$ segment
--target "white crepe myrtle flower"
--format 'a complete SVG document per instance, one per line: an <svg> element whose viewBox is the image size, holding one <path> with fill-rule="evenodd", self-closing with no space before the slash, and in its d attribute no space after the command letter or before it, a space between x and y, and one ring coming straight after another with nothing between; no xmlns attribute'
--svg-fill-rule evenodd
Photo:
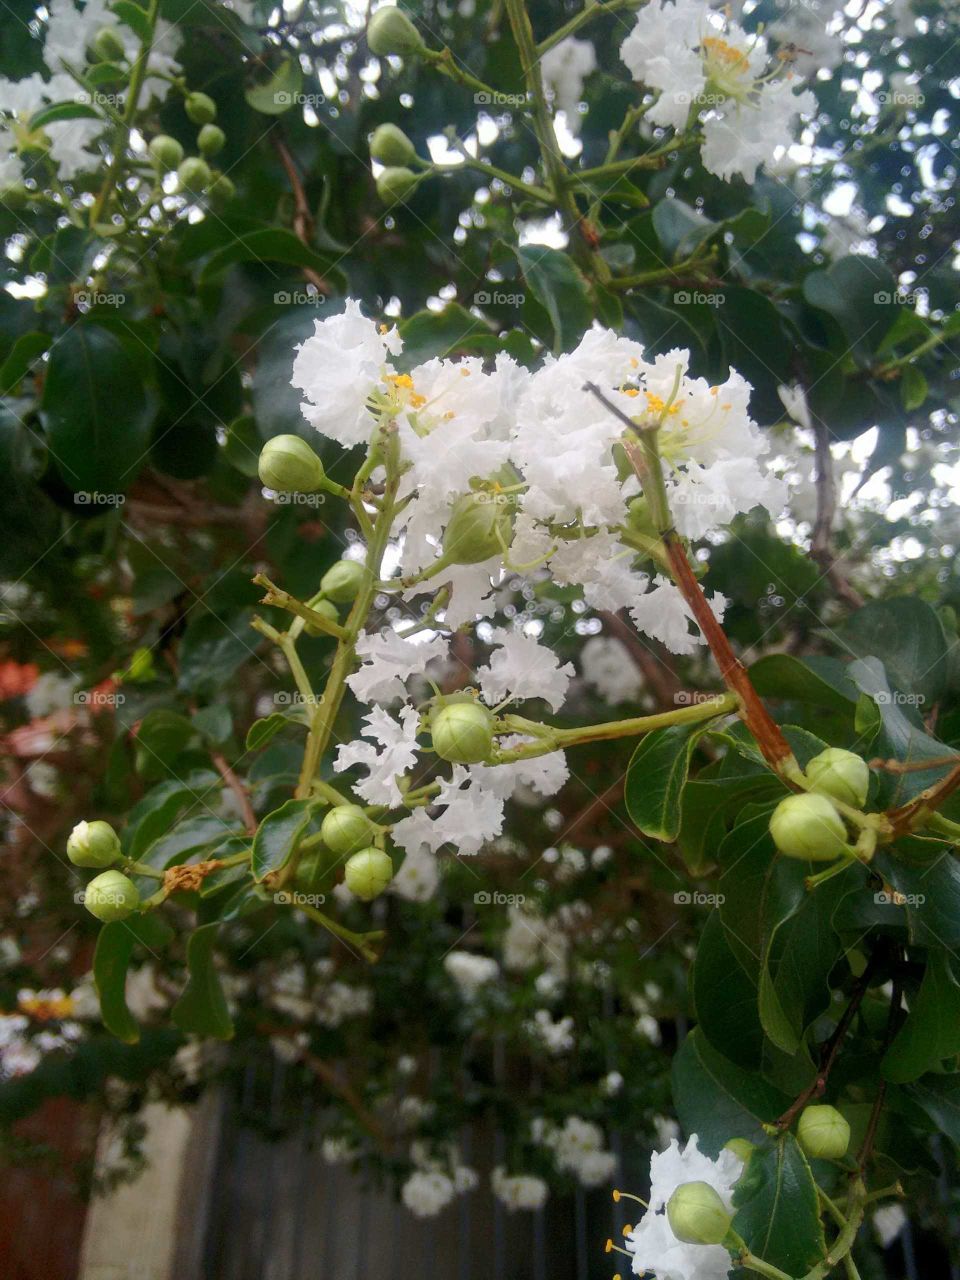
<svg viewBox="0 0 960 1280"><path fill-rule="evenodd" d="M813 430L812 420L809 405L804 388L798 385L791 386L779 385L777 389L779 397L788 416L796 423L809 431Z"/></svg>
<svg viewBox="0 0 960 1280"><path fill-rule="evenodd" d="M613 705L636 701L642 690L643 684L641 675L622 641L613 636L597 635L588 638L580 651L580 665L584 680L597 691L606 703Z"/></svg>
<svg viewBox="0 0 960 1280"><path fill-rule="evenodd" d="M554 1020L549 1011L541 1009L536 1011L533 1018L526 1023L529 1034L543 1045L549 1053L555 1056L569 1052L575 1047L574 1020L570 1015Z"/></svg>
<svg viewBox="0 0 960 1280"><path fill-rule="evenodd" d="M401 865L388 886L388 890L407 901L424 902L432 898L439 884L440 878L440 864L436 855L424 843L412 847L408 847Z"/></svg>
<svg viewBox="0 0 960 1280"><path fill-rule="evenodd" d="M612 1097L616 1096L622 1091L624 1083L624 1076L618 1071L610 1071L603 1079L600 1084L601 1091L605 1096Z"/></svg>
<svg viewBox="0 0 960 1280"><path fill-rule="evenodd" d="M698 633L691 632L690 627L696 625L689 607L679 590L663 576L657 575L650 590L637 600L630 608L630 615L638 629L661 642L674 653L684 656L693 653L702 641ZM721 621L727 601L720 593L715 593L710 597L709 603L715 615Z"/></svg>
<svg viewBox="0 0 960 1280"><path fill-rule="evenodd" d="M553 751L546 754L499 765L478 765L470 767L470 775L479 785L504 799L511 798L522 798L523 792L529 789L544 799L557 793L569 778L569 769L563 751ZM498 740L502 749L507 750L534 740L522 735L506 735Z"/></svg>
<svg viewBox="0 0 960 1280"><path fill-rule="evenodd" d="M363 738L373 738L381 749L361 739L339 747L333 768L338 773L358 764L368 767L367 776L355 784L354 790L370 804L398 805L403 798L396 778L406 773L416 759L419 715L415 708L407 706L400 709L398 720L378 706L363 719Z"/></svg>
<svg viewBox="0 0 960 1280"><path fill-rule="evenodd" d="M365 633L358 638L356 645L357 656L363 660L360 669L347 679L347 683L358 700L365 703L387 703L406 697L405 680L415 673L421 673L431 660L447 656L448 642L441 637L406 639L390 629L379 633Z"/></svg>
<svg viewBox="0 0 960 1280"><path fill-rule="evenodd" d="M743 1161L730 1150L722 1150L716 1161L699 1151L697 1136L693 1134L683 1149L674 1139L664 1152L654 1153L651 1160L651 1189L648 1209L625 1238L626 1249L633 1255L632 1268L638 1277L652 1271L659 1280L726 1280L731 1264L729 1252L720 1245L687 1244L678 1240L671 1229L665 1210L667 1203L679 1185L691 1182L705 1182L717 1192L726 1209L732 1213L733 1190L743 1170Z"/></svg>
<svg viewBox="0 0 960 1280"><path fill-rule="evenodd" d="M423 845L435 853L449 843L459 856L474 856L483 845L501 833L504 819L504 799L493 790L483 786L471 770L458 765L453 767L451 779L441 782L439 792L430 808L443 810L433 817L420 807L393 826L393 839L402 849L418 849Z"/></svg>
<svg viewBox="0 0 960 1280"><path fill-rule="evenodd" d="M86 0L80 10L72 0L50 0L44 42L43 60L53 74L65 73L66 64L83 66L83 53L101 28L110 27L123 44L127 60L132 64L139 52L140 42L133 30L116 22L115 16L104 0ZM142 92L142 101L149 102L151 98L164 99L170 87L169 77L176 77L182 71L175 57L181 41L180 31L162 18L155 25Z"/></svg>
<svg viewBox="0 0 960 1280"><path fill-rule="evenodd" d="M291 380L293 386L305 394L302 412L312 426L321 434L347 447L363 443L369 439L376 420L369 404L370 397L377 392L385 392L391 384L385 380L397 376L387 357L399 355L403 343L395 329L381 330L376 323L363 315L358 301L348 298L342 313L315 322L314 333L297 350Z"/></svg>
<svg viewBox="0 0 960 1280"><path fill-rule="evenodd" d="M544 86L556 109L563 112L568 127L573 134L579 132L580 122L579 104L581 100L584 80L598 67L595 49L591 42L570 36L559 42L542 57L540 62Z"/></svg>
<svg viewBox="0 0 960 1280"><path fill-rule="evenodd" d="M437 1170L418 1170L412 1174L403 1185L401 1192L402 1201L409 1211L419 1218L435 1216L454 1200L456 1191L453 1181L445 1174Z"/></svg>
<svg viewBox="0 0 960 1280"><path fill-rule="evenodd" d="M468 999L474 999L488 984L499 978L500 968L496 961L489 957L454 949L443 958L443 967L456 984L463 996Z"/></svg>
<svg viewBox="0 0 960 1280"><path fill-rule="evenodd" d="M570 680L575 673L571 663L561 665L553 650L521 632L498 628L493 632L492 643L497 647L488 664L477 671L477 678L486 700L490 705L506 699L543 698L555 713L562 706Z"/></svg>
<svg viewBox="0 0 960 1280"><path fill-rule="evenodd" d="M646 116L653 123L681 130L701 115L704 140L701 156L707 170L728 181L737 173L752 184L759 164L773 160L778 151L789 146L798 117L813 115L817 100L808 89L796 94L790 74L777 78L780 62L769 62L766 39L752 35L704 0L653 0L640 10L634 28L621 45L620 54L634 78L660 95Z"/></svg>
<svg viewBox="0 0 960 1280"><path fill-rule="evenodd" d="M491 1187L496 1198L511 1212L518 1210L536 1211L542 1208L546 1203L549 1193L548 1185L544 1180L534 1175L526 1174L508 1174L503 1166L496 1166L491 1173Z"/></svg>
<svg viewBox="0 0 960 1280"><path fill-rule="evenodd" d="M562 1128L544 1120L534 1121L531 1131L532 1141L549 1148L558 1171L572 1174L584 1187L592 1188L602 1185L612 1178L618 1166L614 1153L604 1150L604 1132L594 1123L573 1115L566 1118Z"/></svg>

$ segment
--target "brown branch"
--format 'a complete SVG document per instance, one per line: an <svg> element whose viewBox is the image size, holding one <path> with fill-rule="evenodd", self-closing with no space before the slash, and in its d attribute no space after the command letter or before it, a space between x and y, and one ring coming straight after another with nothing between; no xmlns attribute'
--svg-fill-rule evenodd
<svg viewBox="0 0 960 1280"><path fill-rule="evenodd" d="M299 172L288 147L275 129L271 134L271 141L285 171L293 194L294 204L293 230L298 239L309 248L313 249L314 219ZM326 279L310 267L304 266L302 270L304 277L324 295L332 291Z"/></svg>
<svg viewBox="0 0 960 1280"><path fill-rule="evenodd" d="M236 774L221 754L212 752L211 759L225 783L237 799L247 833L252 836L257 832L258 822L251 804L247 790Z"/></svg>
<svg viewBox="0 0 960 1280"><path fill-rule="evenodd" d="M957 763L942 779L916 796L912 800L896 809L888 811L887 816L893 828L894 835L901 835L911 830L916 822L927 812L936 812L954 792L960 788L960 763Z"/></svg>
<svg viewBox="0 0 960 1280"><path fill-rule="evenodd" d="M301 1057L304 1062L331 1090L339 1095L348 1105L356 1116L358 1121L375 1140L382 1153L389 1154L389 1144L387 1134L380 1122L368 1109L349 1082L342 1080L337 1073L326 1061L306 1051Z"/></svg>
<svg viewBox="0 0 960 1280"><path fill-rule="evenodd" d="M858 1157L858 1163L862 1174L872 1154L880 1117L885 1100L888 1082L882 1077L870 1116L862 1145ZM892 1042L900 1023L902 995L902 981L899 974L894 974L893 989L883 1041L883 1053Z"/></svg>
<svg viewBox="0 0 960 1280"><path fill-rule="evenodd" d="M836 512L836 497L828 428L821 419L814 419L817 512L811 543L811 556L820 568L839 598L851 608L860 609L865 601L853 587L840 567L840 563L832 544L833 523Z"/></svg>

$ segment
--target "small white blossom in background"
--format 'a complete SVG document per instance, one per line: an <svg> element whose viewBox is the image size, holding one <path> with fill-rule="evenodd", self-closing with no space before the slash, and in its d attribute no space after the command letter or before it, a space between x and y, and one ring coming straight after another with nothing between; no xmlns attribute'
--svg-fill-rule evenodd
<svg viewBox="0 0 960 1280"><path fill-rule="evenodd" d="M584 679L601 697L607 704L614 706L627 702L635 702L640 696L643 686L642 677L623 642L612 636L597 635L588 638L581 649L579 657L581 670Z"/></svg>
<svg viewBox="0 0 960 1280"><path fill-rule="evenodd" d="M527 1022L526 1026L530 1035L544 1046L550 1054L557 1055L571 1051L575 1047L574 1020L571 1016L564 1016L555 1021L547 1010L537 1010L533 1018Z"/></svg>
<svg viewBox="0 0 960 1280"><path fill-rule="evenodd" d="M357 1148L348 1138L340 1136L329 1136L324 1138L321 1144L321 1152L323 1160L327 1165L334 1166L346 1164L352 1161L357 1156Z"/></svg>
<svg viewBox="0 0 960 1280"><path fill-rule="evenodd" d="M497 979L500 974L499 965L492 958L464 951L450 951L444 958L443 966L448 975L453 979L463 996L468 999L473 999L489 984Z"/></svg>
<svg viewBox="0 0 960 1280"><path fill-rule="evenodd" d="M547 52L540 60L544 86L556 109L563 112L567 128L574 134L579 132L581 117L577 107L581 101L584 79L597 69L596 53L592 42L568 36Z"/></svg>
<svg viewBox="0 0 960 1280"><path fill-rule="evenodd" d="M520 1210L535 1211L541 1209L547 1201L549 1190L545 1181L537 1176L525 1174L509 1175L502 1166L496 1166L492 1172L490 1182L495 1196L510 1211Z"/></svg>
<svg viewBox="0 0 960 1280"><path fill-rule="evenodd" d="M390 884L389 890L407 901L418 902L428 901L435 893L440 881L440 863L438 857L424 843L413 847L408 847L402 863Z"/></svg>
<svg viewBox="0 0 960 1280"><path fill-rule="evenodd" d="M606 1096L610 1097L617 1096L622 1090L624 1083L624 1076L618 1071L611 1071L601 1082L600 1088L602 1093Z"/></svg>
<svg viewBox="0 0 960 1280"><path fill-rule="evenodd" d="M884 1249L889 1248L902 1232L908 1221L907 1215L901 1204L893 1203L879 1208L872 1214L872 1224L877 1238Z"/></svg>
<svg viewBox="0 0 960 1280"><path fill-rule="evenodd" d="M561 1128L543 1119L535 1120L531 1129L532 1141L551 1150L557 1170L572 1174L584 1187L593 1188L610 1181L617 1168L617 1157L604 1149L604 1135L599 1126L578 1116L568 1116Z"/></svg>
<svg viewBox="0 0 960 1280"><path fill-rule="evenodd" d="M648 1209L625 1238L625 1246L633 1256L633 1272L639 1276L652 1271L659 1277L672 1280L726 1280L731 1267L730 1255L723 1246L683 1243L674 1235L665 1211L666 1204L679 1185L691 1182L705 1182L717 1192L726 1209L731 1212L734 1186L743 1172L743 1161L731 1151L723 1150L716 1161L699 1151L697 1135L692 1135L683 1150L674 1139L664 1151L653 1154L651 1161L651 1188Z"/></svg>
<svg viewBox="0 0 960 1280"><path fill-rule="evenodd" d="M453 1201L456 1191L453 1181L444 1173L434 1171L417 1171L410 1175L401 1190L401 1198L407 1209L417 1217L434 1217Z"/></svg>

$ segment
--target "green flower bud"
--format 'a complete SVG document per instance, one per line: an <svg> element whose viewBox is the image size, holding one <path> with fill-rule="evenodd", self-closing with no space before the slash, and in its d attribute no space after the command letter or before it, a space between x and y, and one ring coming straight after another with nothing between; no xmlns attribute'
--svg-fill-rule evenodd
<svg viewBox="0 0 960 1280"><path fill-rule="evenodd" d="M494 716L488 709L475 701L451 703L435 708L431 720L431 731L433 747L439 757L452 763L469 764L482 762L489 757L493 743Z"/></svg>
<svg viewBox="0 0 960 1280"><path fill-rule="evenodd" d="M316 492L323 487L325 476L322 462L309 444L299 436L286 434L273 437L264 446L259 456L258 469L261 481L265 487L280 492Z"/></svg>
<svg viewBox="0 0 960 1280"><path fill-rule="evenodd" d="M224 174L218 174L211 184L208 193L211 199L216 205L221 206L227 203L236 196L236 187L232 180Z"/></svg>
<svg viewBox="0 0 960 1280"><path fill-rule="evenodd" d="M850 1126L841 1113L831 1105L811 1105L804 1109L799 1119L797 1133L798 1140L805 1153L812 1158L839 1159L846 1154L850 1139Z"/></svg>
<svg viewBox="0 0 960 1280"><path fill-rule="evenodd" d="M140 907L140 897L136 886L127 876L116 870L108 870L93 879L86 888L84 895L84 906L98 919L106 923L124 919Z"/></svg>
<svg viewBox="0 0 960 1280"><path fill-rule="evenodd" d="M362 850L352 855L346 863L344 879L348 889L358 898L366 902L371 901L382 893L393 877L393 864L391 858L382 850L372 847Z"/></svg>
<svg viewBox="0 0 960 1280"><path fill-rule="evenodd" d="M717 1191L706 1182L696 1181L678 1186L667 1203L667 1215L670 1227L677 1239L685 1243L706 1244L721 1244L729 1232L732 1219Z"/></svg>
<svg viewBox="0 0 960 1280"><path fill-rule="evenodd" d="M212 157L221 151L226 140L223 130L214 124L206 124L200 130L198 136L198 146L202 155Z"/></svg>
<svg viewBox="0 0 960 1280"><path fill-rule="evenodd" d="M377 127L370 139L370 154L372 159L387 167L401 167L409 165L416 157L415 149L410 139L399 127L391 123L384 123Z"/></svg>
<svg viewBox="0 0 960 1280"><path fill-rule="evenodd" d="M195 195L202 194L210 184L211 174L209 167L204 160L198 157L188 157L179 166L177 172L180 185L183 190Z"/></svg>
<svg viewBox="0 0 960 1280"><path fill-rule="evenodd" d="M814 792L833 798L856 808L862 808L867 798L870 775L866 762L854 753L838 748L828 748L811 760L805 771Z"/></svg>
<svg viewBox="0 0 960 1280"><path fill-rule="evenodd" d="M321 578L320 587L322 592L331 600L337 603L348 603L354 599L366 580L367 572L365 568L360 562L352 560L339 560Z"/></svg>
<svg viewBox="0 0 960 1280"><path fill-rule="evenodd" d="M501 495L489 493L471 493L463 496L454 503L443 537L442 543L444 555L450 563L467 565L480 563L502 552L504 545L508 545L512 534L512 505L505 501Z"/></svg>
<svg viewBox="0 0 960 1280"><path fill-rule="evenodd" d="M405 201L414 191L418 184L418 178L409 168L401 167L389 167L383 169L376 179L376 188L379 198L388 206Z"/></svg>
<svg viewBox="0 0 960 1280"><path fill-rule="evenodd" d="M168 135L161 134L153 138L150 143L148 149L152 159L159 169L163 171L172 171L178 169L183 160L184 154L183 148L179 141Z"/></svg>
<svg viewBox="0 0 960 1280"><path fill-rule="evenodd" d="M90 46L99 61L116 62L125 59L126 51L119 33L112 26L99 29Z"/></svg>
<svg viewBox="0 0 960 1280"><path fill-rule="evenodd" d="M732 1138L725 1143L723 1149L730 1151L745 1163L756 1149L756 1145L743 1138Z"/></svg>
<svg viewBox="0 0 960 1280"><path fill-rule="evenodd" d="M846 830L838 813L826 796L808 793L787 797L776 807L770 821L770 832L779 850L788 857L812 861L831 861L843 855L847 848Z"/></svg>
<svg viewBox="0 0 960 1280"><path fill-rule="evenodd" d="M73 829L68 839L66 850L70 862L77 866L90 868L94 867L101 868L109 866L120 857L120 840L113 828L105 821L97 820L92 822L80 821Z"/></svg>
<svg viewBox="0 0 960 1280"><path fill-rule="evenodd" d="M311 606L313 610L332 622L339 623L339 612L335 605L329 600L319 600ZM305 627L306 634L313 636L327 636L328 633L308 622Z"/></svg>
<svg viewBox="0 0 960 1280"><path fill-rule="evenodd" d="M425 48L424 41L407 15L394 5L378 9L372 16L367 27L367 39L370 50L377 56L398 55L415 55Z"/></svg>
<svg viewBox="0 0 960 1280"><path fill-rule="evenodd" d="M331 852L340 855L355 853L369 845L377 833L378 828L359 806L352 804L342 804L334 807L324 817L320 831L322 841Z"/></svg>
<svg viewBox="0 0 960 1280"><path fill-rule="evenodd" d="M215 120L217 113L217 107L215 101L205 93L199 92L192 92L185 98L185 111L190 121L197 125L203 125L211 123Z"/></svg>

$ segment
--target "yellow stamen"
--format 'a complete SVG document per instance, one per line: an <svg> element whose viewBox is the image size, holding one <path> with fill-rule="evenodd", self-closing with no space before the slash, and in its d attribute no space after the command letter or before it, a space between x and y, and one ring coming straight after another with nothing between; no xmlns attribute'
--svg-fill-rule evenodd
<svg viewBox="0 0 960 1280"><path fill-rule="evenodd" d="M718 37L707 36L703 38L703 44L707 57L715 58L729 68L738 71L748 69L749 61L746 53Z"/></svg>
<svg viewBox="0 0 960 1280"><path fill-rule="evenodd" d="M73 1013L74 1006L72 999L68 996L54 999L24 998L18 999L18 1006L22 1012L40 1021L44 1021L67 1018Z"/></svg>

